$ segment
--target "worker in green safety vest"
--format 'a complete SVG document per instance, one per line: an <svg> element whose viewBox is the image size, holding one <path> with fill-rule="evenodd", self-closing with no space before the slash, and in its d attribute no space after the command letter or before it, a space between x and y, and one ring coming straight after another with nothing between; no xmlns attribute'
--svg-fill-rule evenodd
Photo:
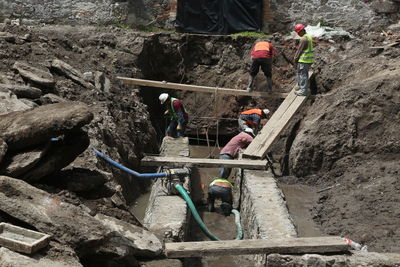
<svg viewBox="0 0 400 267"><path fill-rule="evenodd" d="M215 199L221 199L222 202L220 206L222 212L225 216L229 216L231 212L232 208L232 190L233 186L231 182L226 179L218 178L217 178L212 181L208 187L208 211L212 212L216 210L215 209L214 205Z"/></svg>
<svg viewBox="0 0 400 267"><path fill-rule="evenodd" d="M306 96L311 94L308 77L309 70L311 66L315 61L314 54L314 46L313 39L311 35L306 33L305 26L302 24L297 24L295 27L295 32L301 37L299 46L295 55L294 60L295 66L297 70L296 77L299 87L299 89L294 93L299 96Z"/></svg>
<svg viewBox="0 0 400 267"><path fill-rule="evenodd" d="M166 110L164 114L170 117L170 122L166 130L166 135L173 137L183 137L185 132L188 121L188 115L183 105L182 101L176 98L170 96L166 93L162 93L159 97L161 104L166 106Z"/></svg>

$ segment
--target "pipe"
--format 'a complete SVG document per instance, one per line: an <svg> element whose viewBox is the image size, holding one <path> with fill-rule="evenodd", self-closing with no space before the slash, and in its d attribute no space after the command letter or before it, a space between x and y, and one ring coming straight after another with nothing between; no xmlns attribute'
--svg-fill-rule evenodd
<svg viewBox="0 0 400 267"><path fill-rule="evenodd" d="M106 156L105 154L93 148L93 150L96 154L96 155L112 165L122 170L123 171L132 175L139 178L163 178L169 176L169 173L165 172L159 173L139 173L124 166Z"/></svg>
<svg viewBox="0 0 400 267"><path fill-rule="evenodd" d="M191 211L194 218L198 224L200 228L211 240L216 241L220 241L220 239L213 234L211 233L202 220L196 209L194 204L184 188L179 184L175 182L175 187L178 191L183 197L187 203ZM235 238L235 240L241 240L243 237L243 233L242 228L240 222L240 213L236 210L232 209L231 213L235 215L235 222L237 230L237 234Z"/></svg>
<svg viewBox="0 0 400 267"><path fill-rule="evenodd" d="M205 234L212 240L215 241L219 241L220 239L211 233L206 226L202 220L196 209L194 204L184 188L178 183L175 183L175 187L185 200L187 203L191 211L194 218L198 224L200 228L203 232Z"/></svg>

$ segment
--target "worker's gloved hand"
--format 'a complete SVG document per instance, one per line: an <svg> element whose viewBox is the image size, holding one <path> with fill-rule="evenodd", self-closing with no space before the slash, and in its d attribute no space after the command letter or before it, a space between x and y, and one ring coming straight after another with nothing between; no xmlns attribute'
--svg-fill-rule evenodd
<svg viewBox="0 0 400 267"><path fill-rule="evenodd" d="M181 131L182 130L182 126L179 124L178 124L176 129L177 131Z"/></svg>

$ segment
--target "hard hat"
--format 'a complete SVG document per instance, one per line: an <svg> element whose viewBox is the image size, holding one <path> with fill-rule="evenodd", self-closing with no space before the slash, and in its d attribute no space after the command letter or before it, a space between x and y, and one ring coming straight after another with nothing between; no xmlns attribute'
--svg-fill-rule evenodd
<svg viewBox="0 0 400 267"><path fill-rule="evenodd" d="M248 127L248 129L247 127L244 131L249 134L253 136L254 138L255 134L254 131L252 130L254 129L252 129Z"/></svg>
<svg viewBox="0 0 400 267"><path fill-rule="evenodd" d="M169 97L170 96L166 93L162 93L161 95L160 93L159 99L161 103L162 104L166 103L165 102Z"/></svg>
<svg viewBox="0 0 400 267"><path fill-rule="evenodd" d="M295 27L295 32L298 33L302 30L305 29L305 25L301 24L296 24Z"/></svg>
<svg viewBox="0 0 400 267"><path fill-rule="evenodd" d="M263 113L266 115L268 115L270 112L270 110L268 109L263 109Z"/></svg>

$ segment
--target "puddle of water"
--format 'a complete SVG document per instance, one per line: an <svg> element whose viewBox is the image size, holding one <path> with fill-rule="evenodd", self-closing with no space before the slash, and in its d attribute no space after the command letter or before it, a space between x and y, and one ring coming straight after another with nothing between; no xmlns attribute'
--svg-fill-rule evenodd
<svg viewBox="0 0 400 267"><path fill-rule="evenodd" d="M318 195L315 188L309 186L303 185L295 185L279 184L279 186L282 190L285 196L289 212L292 217L298 233L298 237L315 237L323 235L321 231L312 219L311 212L310 210L317 201L318 199Z"/></svg>
<svg viewBox="0 0 400 267"><path fill-rule="evenodd" d="M145 216L145 212L147 207L151 192L150 191L141 195L135 200L135 204L134 205L131 209L132 212L135 216L140 222L143 222Z"/></svg>

